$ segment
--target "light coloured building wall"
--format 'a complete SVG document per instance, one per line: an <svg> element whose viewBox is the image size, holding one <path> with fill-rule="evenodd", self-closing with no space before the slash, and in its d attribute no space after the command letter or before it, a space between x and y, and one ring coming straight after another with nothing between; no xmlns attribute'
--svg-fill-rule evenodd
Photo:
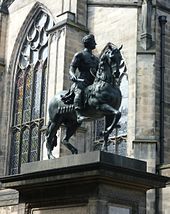
<svg viewBox="0 0 170 214"><path fill-rule="evenodd" d="M122 53L126 63L128 72L129 90L129 97L128 128L128 144L129 156L131 152L131 143L135 137L135 122L136 118L135 114L136 110L136 65L137 31L137 8L128 8L106 7L89 5L88 10L88 27L90 31L96 36L96 41L97 43L96 54L100 55L101 50L106 46L107 42L111 42L117 46L123 45Z"/></svg>
<svg viewBox="0 0 170 214"><path fill-rule="evenodd" d="M151 53L145 52L141 53L138 53L137 60L137 78L136 85L137 83L136 106L136 139L151 140L155 140L155 71L154 67L155 59L155 53Z"/></svg>
<svg viewBox="0 0 170 214"><path fill-rule="evenodd" d="M5 48L6 36L6 32L8 17L8 15L2 12L0 12L0 62L3 63L4 63L5 52L6 46Z"/></svg>
<svg viewBox="0 0 170 214"><path fill-rule="evenodd" d="M0 90L1 94L0 99L0 126L2 127L0 130L0 136L2 136L4 130L3 129L4 124L3 123L4 116L3 113L3 108L4 96L5 80L4 82L5 74L5 62L4 64L5 58L5 51L6 31L8 16L8 15L2 12L0 12ZM5 144L0 139L0 175L3 174L4 174L5 168L4 170L5 153L4 155Z"/></svg>
<svg viewBox="0 0 170 214"><path fill-rule="evenodd" d="M82 28L78 28L78 26L74 27L75 26L67 26L66 31L67 29L66 40L65 54L64 67L64 89L68 89L68 86L73 83L70 81L69 68L70 64L75 53L77 53L79 51L83 50L84 46L83 48L82 38L86 35L88 31L85 27L81 29Z"/></svg>

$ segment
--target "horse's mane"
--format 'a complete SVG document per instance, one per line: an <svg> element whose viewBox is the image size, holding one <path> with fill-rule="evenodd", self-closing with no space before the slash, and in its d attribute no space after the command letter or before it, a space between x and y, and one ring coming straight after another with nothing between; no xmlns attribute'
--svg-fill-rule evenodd
<svg viewBox="0 0 170 214"><path fill-rule="evenodd" d="M117 46L110 42L109 41L101 52L99 56L99 58L100 60L103 55L104 54L105 54L107 50L112 48L113 50L113 48L116 49L117 47Z"/></svg>
<svg viewBox="0 0 170 214"><path fill-rule="evenodd" d="M122 62L119 68L123 70L120 71L120 75L117 81L117 86L120 86L122 79L124 75L128 78L127 69L124 59L122 59ZM110 42L109 41L101 52L99 56L100 61L101 60L103 55L107 53L109 49L110 50L117 49L119 48L117 46ZM119 49L119 51L122 47L122 45Z"/></svg>

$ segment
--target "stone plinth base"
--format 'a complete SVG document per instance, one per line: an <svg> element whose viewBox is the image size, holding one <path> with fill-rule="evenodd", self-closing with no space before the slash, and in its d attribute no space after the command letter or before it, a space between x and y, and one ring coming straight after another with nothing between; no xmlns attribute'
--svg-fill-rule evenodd
<svg viewBox="0 0 170 214"><path fill-rule="evenodd" d="M11 188L19 191L19 199L20 203L26 203L28 213L39 214L63 214L67 213L72 214L110 214L114 213L127 214L133 213L144 214L146 210L146 191L152 188L165 186L167 179L166 177L159 176L146 172L146 166L145 162L103 152L97 151L83 154L68 156L53 160L39 161L40 162L29 163L22 166L22 173L19 175L11 176L0 179L4 188Z"/></svg>

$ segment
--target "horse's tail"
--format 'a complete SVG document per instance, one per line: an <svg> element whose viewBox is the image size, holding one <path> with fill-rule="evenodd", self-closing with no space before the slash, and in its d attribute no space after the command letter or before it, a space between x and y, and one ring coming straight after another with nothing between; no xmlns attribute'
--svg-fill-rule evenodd
<svg viewBox="0 0 170 214"><path fill-rule="evenodd" d="M49 134L49 128L51 124L51 121L49 119L46 131L46 136L50 135Z"/></svg>
<svg viewBox="0 0 170 214"><path fill-rule="evenodd" d="M50 119L48 122L48 123L46 131L46 139L45 141L49 149L52 151L55 146L57 146L57 136L55 135L51 140L51 141L50 143L47 139L49 137L51 129L50 127L52 123Z"/></svg>

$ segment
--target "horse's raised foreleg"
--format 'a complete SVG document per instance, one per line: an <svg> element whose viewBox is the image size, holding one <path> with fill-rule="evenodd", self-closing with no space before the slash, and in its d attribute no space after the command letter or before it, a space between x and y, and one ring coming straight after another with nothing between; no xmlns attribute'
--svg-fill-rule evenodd
<svg viewBox="0 0 170 214"><path fill-rule="evenodd" d="M113 129L117 127L117 123L118 123L121 117L121 112L119 112L119 113L114 115L114 118L111 125L108 127L107 126L106 133L107 131L110 135L111 133L113 130Z"/></svg>
<svg viewBox="0 0 170 214"><path fill-rule="evenodd" d="M71 144L69 142L70 137L75 133L77 129L81 124L79 122L78 124L76 120L75 122L70 124L71 123L67 123L65 124L66 126L66 134L62 141L63 145L65 145L72 153L73 154L78 154L78 152L77 148L76 148Z"/></svg>
<svg viewBox="0 0 170 214"><path fill-rule="evenodd" d="M104 136L104 150L107 150L107 144L109 136L113 130L116 126L121 116L121 113L120 112L109 105L108 104L104 104L102 105L98 108L104 112L106 116L106 120L105 131L103 132Z"/></svg>

